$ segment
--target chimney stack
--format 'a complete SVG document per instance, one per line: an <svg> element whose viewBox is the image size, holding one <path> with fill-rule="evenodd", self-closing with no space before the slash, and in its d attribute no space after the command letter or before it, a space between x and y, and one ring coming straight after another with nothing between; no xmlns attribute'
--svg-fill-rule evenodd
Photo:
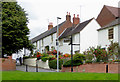
<svg viewBox="0 0 120 82"><path fill-rule="evenodd" d="M48 26L48 30L51 30L49 29L53 28L53 23L51 21Z"/></svg>
<svg viewBox="0 0 120 82"><path fill-rule="evenodd" d="M67 21L71 21L71 18L70 13L69 11L69 15L67 11L66 20Z"/></svg>
<svg viewBox="0 0 120 82"><path fill-rule="evenodd" d="M76 18L74 13L73 22L74 25L80 24L78 23L80 22L79 13Z"/></svg>

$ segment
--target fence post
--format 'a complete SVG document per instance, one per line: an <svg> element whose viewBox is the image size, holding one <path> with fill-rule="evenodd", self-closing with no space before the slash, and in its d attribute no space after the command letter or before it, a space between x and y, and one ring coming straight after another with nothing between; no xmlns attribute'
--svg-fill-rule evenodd
<svg viewBox="0 0 120 82"><path fill-rule="evenodd" d="M28 65L26 65L26 72L28 72Z"/></svg>
<svg viewBox="0 0 120 82"><path fill-rule="evenodd" d="M108 64L106 64L106 73L108 73Z"/></svg>

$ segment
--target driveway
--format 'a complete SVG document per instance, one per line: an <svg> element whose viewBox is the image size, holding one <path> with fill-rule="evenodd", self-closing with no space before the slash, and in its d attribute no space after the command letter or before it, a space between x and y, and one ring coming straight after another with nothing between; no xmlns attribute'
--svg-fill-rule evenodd
<svg viewBox="0 0 120 82"><path fill-rule="evenodd" d="M56 72L56 70L47 69L39 68L38 67L38 72ZM25 65L19 66L17 64L16 69L17 70L18 70L26 72L26 66ZM28 68L27 66L28 70L27 68L28 72L36 72L36 67L28 66Z"/></svg>

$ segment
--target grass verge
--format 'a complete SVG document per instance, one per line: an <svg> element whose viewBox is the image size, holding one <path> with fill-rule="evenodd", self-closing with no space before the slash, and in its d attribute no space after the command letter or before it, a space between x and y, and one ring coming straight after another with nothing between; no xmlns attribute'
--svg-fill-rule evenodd
<svg viewBox="0 0 120 82"><path fill-rule="evenodd" d="M72 72L74 73L68 72L58 72L60 73L54 72L29 72L15 71L3 71L2 74L2 80L118 80L118 74L106 73L84 73Z"/></svg>

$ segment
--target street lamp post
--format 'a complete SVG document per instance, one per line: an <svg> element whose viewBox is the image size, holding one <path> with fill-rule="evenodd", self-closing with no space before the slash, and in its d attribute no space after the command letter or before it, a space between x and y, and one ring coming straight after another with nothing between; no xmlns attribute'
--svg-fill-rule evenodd
<svg viewBox="0 0 120 82"><path fill-rule="evenodd" d="M58 41L59 31L58 20L62 18L58 17L57 18L57 38L56 42L57 48L57 72L59 72L59 45Z"/></svg>

